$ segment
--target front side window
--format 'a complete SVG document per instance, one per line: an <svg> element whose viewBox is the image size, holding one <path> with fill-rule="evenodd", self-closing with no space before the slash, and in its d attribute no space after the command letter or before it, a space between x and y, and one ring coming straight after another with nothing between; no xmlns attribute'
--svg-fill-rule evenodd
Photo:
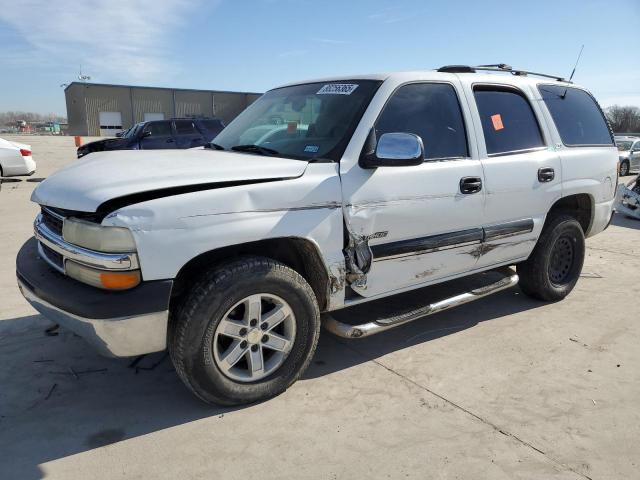
<svg viewBox="0 0 640 480"><path fill-rule="evenodd" d="M145 125L144 130L145 136L156 137L171 136L171 127L170 122L158 121L160 122L150 122Z"/></svg>
<svg viewBox="0 0 640 480"><path fill-rule="evenodd" d="M461 109L455 89L451 85L432 83L417 83L402 86L394 93L386 105L377 122L375 128L377 138L386 133L412 133L421 137L424 147L425 159L439 159L468 157L467 139Z"/></svg>
<svg viewBox="0 0 640 480"><path fill-rule="evenodd" d="M488 155L496 155L540 148L545 146L537 120L528 101L521 92L506 88L482 86L474 88L474 95L480 116Z"/></svg>
<svg viewBox="0 0 640 480"><path fill-rule="evenodd" d="M279 88L266 93L253 103L229 124L214 140L213 145L228 150L247 150L248 145L262 148L251 148L252 153L271 155L304 160L320 158L339 161L359 121L381 82L369 80L350 80L348 81L312 83Z"/></svg>
<svg viewBox="0 0 640 480"><path fill-rule="evenodd" d="M540 85L538 89L555 123L563 143L568 146L591 145L613 145L613 140L603 113L591 95L581 89L555 85Z"/></svg>

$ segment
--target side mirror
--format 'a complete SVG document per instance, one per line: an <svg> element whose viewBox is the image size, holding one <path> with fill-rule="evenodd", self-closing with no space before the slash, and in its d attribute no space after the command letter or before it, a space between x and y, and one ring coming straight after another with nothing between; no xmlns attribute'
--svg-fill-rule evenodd
<svg viewBox="0 0 640 480"><path fill-rule="evenodd" d="M152 133L150 130L145 130L140 134L140 138L143 138L150 137Z"/></svg>
<svg viewBox="0 0 640 480"><path fill-rule="evenodd" d="M384 166L389 167L414 166L424 163L424 149L422 139L417 135L409 133L386 133L382 135L375 145L375 149L372 153L371 145L375 143L375 131L372 129L362 154L359 159L359 163L362 168L370 169Z"/></svg>
<svg viewBox="0 0 640 480"><path fill-rule="evenodd" d="M122 132L118 132L114 135L118 138L121 138L123 136L124 132L125 131L120 131Z"/></svg>

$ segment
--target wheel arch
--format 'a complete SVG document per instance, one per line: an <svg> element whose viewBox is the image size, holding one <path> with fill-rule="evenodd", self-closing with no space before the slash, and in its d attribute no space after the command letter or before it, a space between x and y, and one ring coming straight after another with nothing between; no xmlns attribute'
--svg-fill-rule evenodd
<svg viewBox="0 0 640 480"><path fill-rule="evenodd" d="M554 203L547 214L545 221L545 226L551 219L560 214L567 214L577 219L582 228L585 236L587 236L593 222L595 200L590 194L584 193L579 193L566 196L561 198Z"/></svg>
<svg viewBox="0 0 640 480"><path fill-rule="evenodd" d="M330 280L329 272L318 247L312 240L298 237L278 237L227 246L201 253L187 262L179 271L175 278L171 298L171 305L172 309L178 304L188 290L189 285L204 272L220 264L245 256L258 256L270 258L288 266L300 274L308 282L315 294L320 312L326 308L329 300Z"/></svg>

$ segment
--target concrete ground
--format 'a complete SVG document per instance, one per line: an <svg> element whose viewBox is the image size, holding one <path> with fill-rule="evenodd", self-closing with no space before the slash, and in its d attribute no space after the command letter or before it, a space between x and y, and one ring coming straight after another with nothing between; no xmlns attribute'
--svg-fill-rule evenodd
<svg viewBox="0 0 640 480"><path fill-rule="evenodd" d="M526 298L517 288L367 339L344 341L323 332L316 356L305 377L280 397L261 404L235 409L204 406L182 386L165 354L148 355L134 368L130 360L100 358L83 340L64 330L52 337L43 332L49 324L22 299L15 285L14 258L19 247L29 236L37 209L28 199L36 183L25 181L0 185L0 354L0 479L170 478L276 478L593 479L640 479L640 330L633 300L640 280L640 221L617 217L610 229L589 240L583 276L572 294L563 303L547 304ZM33 137L29 139L39 166L34 178L45 177L64 164L74 161L73 138Z"/></svg>

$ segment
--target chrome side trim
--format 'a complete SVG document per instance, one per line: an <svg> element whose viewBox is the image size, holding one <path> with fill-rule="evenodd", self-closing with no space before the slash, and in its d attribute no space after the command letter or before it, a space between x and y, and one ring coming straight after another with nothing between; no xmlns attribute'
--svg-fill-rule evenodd
<svg viewBox="0 0 640 480"><path fill-rule="evenodd" d="M139 268L138 258L136 253L106 253L98 252L80 247L69 243L65 241L58 235L47 227L42 220L42 215L38 214L34 223L34 233L37 240L45 245L52 250L62 255L65 259L69 259L81 264L105 270L131 270Z"/></svg>
<svg viewBox="0 0 640 480"><path fill-rule="evenodd" d="M22 282L18 279L18 286L25 299L40 313L52 321L72 331L82 337L104 355L114 357L124 357L135 356L160 351L166 348L168 317L168 310L136 316L105 319L92 319L81 317L63 310L41 299Z"/></svg>
<svg viewBox="0 0 640 480"><path fill-rule="evenodd" d="M522 220L515 221L484 227L484 241L486 242L532 232L534 228L534 223L533 219L524 219Z"/></svg>
<svg viewBox="0 0 640 480"><path fill-rule="evenodd" d="M498 281L484 287L474 289L464 293L429 304L403 314L358 325L353 325L338 321L332 316L330 312L323 314L322 318L324 327L332 333L342 338L361 338L375 334L454 307L462 305L515 286L519 279L517 274L511 270L508 270L508 275Z"/></svg>

